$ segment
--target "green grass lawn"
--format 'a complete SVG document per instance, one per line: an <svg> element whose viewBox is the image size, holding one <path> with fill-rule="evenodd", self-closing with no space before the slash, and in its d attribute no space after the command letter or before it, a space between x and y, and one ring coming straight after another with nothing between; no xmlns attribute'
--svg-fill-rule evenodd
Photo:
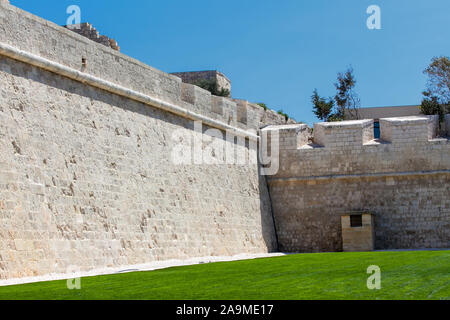
<svg viewBox="0 0 450 320"><path fill-rule="evenodd" d="M243 261L216 263L171 268L148 272L138 272L81 278L81 290L67 290L66 281L55 281L4 287L0 287L0 299L109 299L190 300L253 300L316 299L450 299L450 251L410 251L406 252L338 253L303 254ZM381 290L369 290L366 285L368 276L367 269L371 264L381 267Z"/></svg>

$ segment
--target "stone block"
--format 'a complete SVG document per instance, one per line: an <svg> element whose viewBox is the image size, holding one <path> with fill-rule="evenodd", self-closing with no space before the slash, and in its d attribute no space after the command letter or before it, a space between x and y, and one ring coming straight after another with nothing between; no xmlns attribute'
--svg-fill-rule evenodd
<svg viewBox="0 0 450 320"><path fill-rule="evenodd" d="M342 235L342 239L343 251L347 252L356 251L373 251L374 249L375 234L374 233L374 216L369 213L356 213L352 214L345 214L341 216Z"/></svg>
<svg viewBox="0 0 450 320"><path fill-rule="evenodd" d="M408 117L388 118L380 119L380 140L393 143L399 143L401 144L411 142L425 142L436 137L438 125L438 116L412 116Z"/></svg>
<svg viewBox="0 0 450 320"><path fill-rule="evenodd" d="M334 122L316 123L314 126L314 143L326 147L336 148L355 147L360 147L364 144L374 139L373 120L355 120L351 121Z"/></svg>
<svg viewBox="0 0 450 320"><path fill-rule="evenodd" d="M234 99L237 105L237 121L242 124L247 125L248 117L248 101L242 100Z"/></svg>

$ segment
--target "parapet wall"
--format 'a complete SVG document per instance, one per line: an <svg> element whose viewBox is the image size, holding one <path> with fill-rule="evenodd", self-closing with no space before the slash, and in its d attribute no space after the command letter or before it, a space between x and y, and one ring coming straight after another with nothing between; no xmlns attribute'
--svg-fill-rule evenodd
<svg viewBox="0 0 450 320"><path fill-rule="evenodd" d="M416 117L380 119L381 140L373 140L373 120L363 120L315 124L313 136L305 125L271 126L265 129L270 134L277 130L280 137L280 149L279 172L274 176L268 178L280 248L286 252L342 251L340 215L353 212L373 212L375 216L376 249L424 248L444 248L449 246L450 232L450 196L449 192L450 172L450 144L447 138L436 139L437 116L420 116Z"/></svg>
<svg viewBox="0 0 450 320"><path fill-rule="evenodd" d="M273 112L262 109L255 112L254 105L249 103L241 104L238 111L237 103L231 99L225 103L214 103L218 100L205 90L189 88L189 84L183 84L179 77L160 71L110 48L102 45L67 29L40 18L4 2L0 2L0 43L5 44L62 65L69 68L131 90L176 105L195 118L196 115L213 119L214 122L209 123L221 129L229 128L226 124L233 123L245 130L258 130L258 125L287 123L284 117ZM236 116L240 113L252 113L248 117L234 118L230 119L227 110L221 110L224 104L226 109L231 109L231 116ZM185 92L191 92L191 95L186 98ZM248 124L244 119L252 119Z"/></svg>

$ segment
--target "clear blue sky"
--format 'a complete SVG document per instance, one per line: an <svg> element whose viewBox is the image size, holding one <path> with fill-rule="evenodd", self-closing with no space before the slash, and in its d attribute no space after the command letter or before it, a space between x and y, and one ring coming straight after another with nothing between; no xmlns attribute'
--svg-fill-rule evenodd
<svg viewBox="0 0 450 320"><path fill-rule="evenodd" d="M216 69L225 73L232 81L232 96L255 102L264 102L274 109L282 109L297 120L311 123L317 121L311 110L310 96L316 87L323 96L333 96L336 74L352 65L358 82L356 90L364 107L419 104L426 80L422 72L433 56L450 55L450 0L442 0L229 0L225 1L209 0L138 0L134 1L76 0L11 0L12 4L61 25L65 24L67 19L66 8L72 4L80 5L82 13L82 22L90 22L103 34L116 39L121 47L122 52L161 70L168 72ZM381 7L382 30L369 30L366 26L366 8L373 3Z"/></svg>

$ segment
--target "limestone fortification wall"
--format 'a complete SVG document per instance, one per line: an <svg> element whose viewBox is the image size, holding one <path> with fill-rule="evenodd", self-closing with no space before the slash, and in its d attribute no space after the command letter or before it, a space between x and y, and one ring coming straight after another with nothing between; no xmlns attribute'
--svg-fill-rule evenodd
<svg viewBox="0 0 450 320"><path fill-rule="evenodd" d="M216 97L197 87L181 83L181 79L157 70L104 46L0 1L0 279L68 272L68 267L79 267L81 272L98 268L125 266L167 259L268 252L277 248L267 187L264 178L259 176L257 162L243 165L221 164L175 164L172 157L174 146L210 136L194 130L196 120L203 121L204 128L229 129L239 136L248 136L246 146L226 141L227 146L247 154L251 158L256 158L256 153L248 144L257 138L255 133L248 131L266 123L285 123L284 119L245 102ZM211 155L219 160L220 156L212 146ZM199 147L204 150L209 146L204 140ZM172 137L178 131L177 140Z"/></svg>
<svg viewBox="0 0 450 320"><path fill-rule="evenodd" d="M315 124L313 136L310 129L246 101L213 96L207 91L182 81L177 77L152 68L117 51L9 5L7 1L0 0L0 280L67 272L75 267L82 271L139 264L159 260L266 252L279 249L294 252L342 250L340 214L356 211L373 212L375 216L375 246L380 249L401 248L446 247L450 246L449 141L445 138L436 138L437 117L417 117L380 119L381 140L373 140L373 122L369 120ZM268 178L270 198L265 177L260 175L254 145L259 139L256 130L263 127L263 136L279 133L279 172ZM204 131L211 128L229 132L246 141L245 145L216 137L225 147L254 160L241 164L224 164L220 146L211 143L211 132ZM181 146L217 161L179 164L174 161L174 150ZM197 121L203 122L203 130L197 131ZM450 125L446 115L447 131Z"/></svg>
<svg viewBox="0 0 450 320"><path fill-rule="evenodd" d="M366 120L315 124L312 138L306 125L272 126L263 130L269 136L278 131L280 138L280 169L277 175L269 178L269 185L279 242L280 250L294 252L337 251L342 250L340 214L356 212L373 212L375 216L375 248L380 249L425 248L448 248L450 244L450 144L447 138L435 138L438 122L437 116L380 119L381 140L374 140L373 120Z"/></svg>

